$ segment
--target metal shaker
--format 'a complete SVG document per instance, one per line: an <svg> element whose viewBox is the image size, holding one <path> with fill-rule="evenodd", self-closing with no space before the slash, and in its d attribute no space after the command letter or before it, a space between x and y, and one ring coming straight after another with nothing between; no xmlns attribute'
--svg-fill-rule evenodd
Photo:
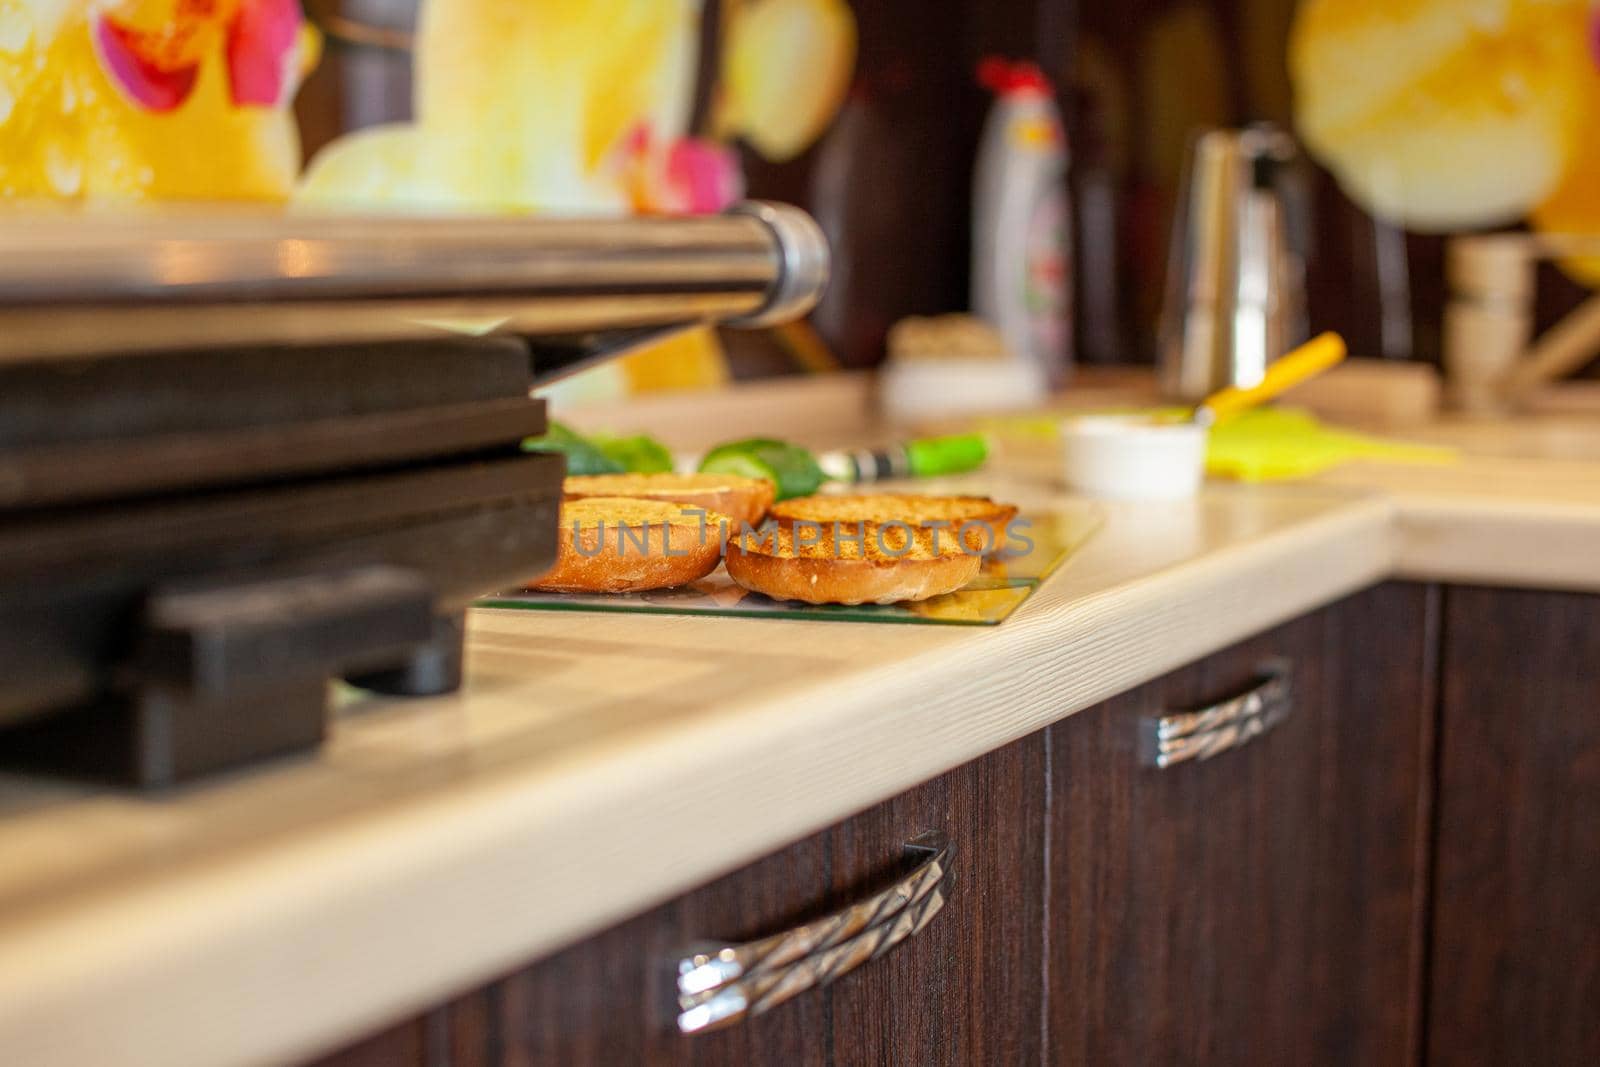
<svg viewBox="0 0 1600 1067"><path fill-rule="evenodd" d="M1268 363L1306 338L1304 255L1306 236L1295 165L1298 155L1294 139L1278 128L1266 124L1237 129L1213 129L1198 135L1192 143L1174 224L1159 339L1160 377L1165 394L1192 402L1226 386L1250 387L1260 382Z"/></svg>

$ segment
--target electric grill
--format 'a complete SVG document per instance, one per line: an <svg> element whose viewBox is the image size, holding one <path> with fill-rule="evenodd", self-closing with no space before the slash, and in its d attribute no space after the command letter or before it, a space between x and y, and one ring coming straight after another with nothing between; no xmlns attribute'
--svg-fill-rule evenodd
<svg viewBox="0 0 1600 1067"><path fill-rule="evenodd" d="M760 327L804 313L826 283L827 247L810 219L794 208L750 203L721 216L677 219L375 219L236 213L0 218L0 614L0 765L157 786L316 744L324 734L329 680L392 694L442 694L460 685L464 611L473 597L535 577L554 560L563 460L519 447L547 423L529 387L703 322Z"/></svg>

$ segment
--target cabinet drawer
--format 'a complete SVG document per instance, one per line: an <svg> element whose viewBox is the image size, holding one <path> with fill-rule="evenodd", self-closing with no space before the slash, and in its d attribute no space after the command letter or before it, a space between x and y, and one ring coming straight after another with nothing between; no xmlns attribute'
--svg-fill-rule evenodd
<svg viewBox="0 0 1600 1067"><path fill-rule="evenodd" d="M973 762L604 933L325 1060L323 1067L545 1064L579 1067L628 1063L778 1065L1035 1063L1041 1060L1040 987L1042 960L1045 757L1043 735L1035 735ZM907 853L906 843L925 834L943 835L951 850L943 906L918 931L822 987L806 989L772 1008L710 1033L678 1033L675 964L696 943L739 943L782 934L860 903L917 871L927 854Z"/></svg>
<svg viewBox="0 0 1600 1067"><path fill-rule="evenodd" d="M1429 623L1437 593L1418 586L1389 585L1364 593L1243 643L1051 728L1049 1059L1057 1063L1406 1063L1416 1047L1422 880L1418 873L1429 748ZM1168 723L1169 754L1191 758L1153 759L1156 723Z"/></svg>

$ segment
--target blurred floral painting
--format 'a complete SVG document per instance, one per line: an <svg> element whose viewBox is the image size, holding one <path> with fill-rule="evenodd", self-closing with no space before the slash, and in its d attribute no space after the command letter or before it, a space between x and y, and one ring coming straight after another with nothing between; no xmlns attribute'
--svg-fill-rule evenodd
<svg viewBox="0 0 1600 1067"><path fill-rule="evenodd" d="M298 0L0 0L0 195L23 198L128 200L146 198L279 200L291 195L300 167L299 142L289 106L301 77L317 57L316 36L306 27Z"/></svg>
<svg viewBox="0 0 1600 1067"><path fill-rule="evenodd" d="M1353 199L1380 216L1421 232L1447 232L1530 220L1542 230L1600 232L1600 15L1591 0L1302 0L1291 37L1289 57L1298 132L1318 158L1333 171Z"/></svg>
<svg viewBox="0 0 1600 1067"><path fill-rule="evenodd" d="M736 141L771 159L791 158L822 133L843 99L854 64L856 25L844 0L729 0L717 6L717 60L703 129L690 130L703 44L702 0L421 0L414 43L412 121L348 132L303 168L291 107L298 84L318 59L319 39L296 0L0 0L0 194L61 199L256 199L377 208L586 212L702 212L719 210L743 192Z"/></svg>

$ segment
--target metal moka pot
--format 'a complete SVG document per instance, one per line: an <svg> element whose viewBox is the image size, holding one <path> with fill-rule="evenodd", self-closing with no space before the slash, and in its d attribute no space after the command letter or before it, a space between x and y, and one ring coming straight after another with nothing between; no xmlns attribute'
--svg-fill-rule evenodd
<svg viewBox="0 0 1600 1067"><path fill-rule="evenodd" d="M1251 387L1260 381L1269 362L1306 338L1304 278L1305 227L1295 168L1299 153L1290 135L1268 124L1236 129L1211 129L1194 138L1185 172L1174 225L1159 339L1160 374L1163 391L1174 398L1195 402L1226 386Z"/></svg>

